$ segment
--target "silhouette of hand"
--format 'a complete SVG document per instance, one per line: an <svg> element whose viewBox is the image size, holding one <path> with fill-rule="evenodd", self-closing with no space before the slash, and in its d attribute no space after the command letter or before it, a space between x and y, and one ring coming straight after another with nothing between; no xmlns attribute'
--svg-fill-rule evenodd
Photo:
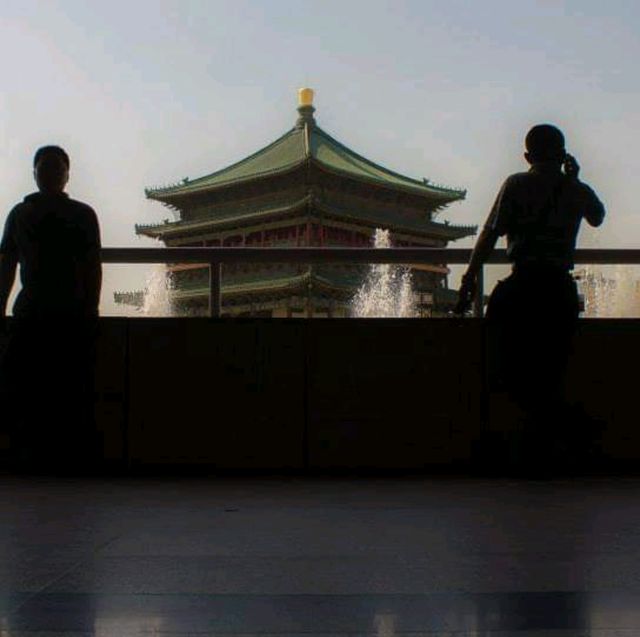
<svg viewBox="0 0 640 637"><path fill-rule="evenodd" d="M571 155L567 154L565 159L564 166L564 170L566 175L574 179L578 178L580 167L575 158Z"/></svg>
<svg viewBox="0 0 640 637"><path fill-rule="evenodd" d="M453 310L454 314L462 315L469 311L475 295L476 289L476 277L465 274L462 278L461 286L459 292L457 303Z"/></svg>

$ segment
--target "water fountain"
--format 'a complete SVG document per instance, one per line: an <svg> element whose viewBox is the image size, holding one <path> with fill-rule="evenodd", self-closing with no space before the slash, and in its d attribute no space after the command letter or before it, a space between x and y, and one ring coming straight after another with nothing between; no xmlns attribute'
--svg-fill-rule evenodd
<svg viewBox="0 0 640 637"><path fill-rule="evenodd" d="M640 318L640 279L637 272L638 268L626 265L616 265L614 266L586 266L576 272L579 290L584 298L584 309L583 316L590 318Z"/></svg>
<svg viewBox="0 0 640 637"><path fill-rule="evenodd" d="M136 309L136 316L157 317L168 317L174 315L171 299L171 293L174 287L172 277L170 272L168 272L165 264L154 264L146 280L143 303L141 307Z"/></svg>
<svg viewBox="0 0 640 637"><path fill-rule="evenodd" d="M640 318L640 274L638 267L623 265L609 266L589 265L575 271L580 293L584 296L584 311L582 315L587 318ZM388 317L399 317L406 318L418 316L412 285L410 270L406 267L390 264L372 264L364 282L352 300L352 315L359 318ZM143 305L138 308L130 308L129 316L168 317L177 315L171 300L174 284L171 274L164 264L155 264L147 275ZM390 231L379 228L374 235L374 247L379 248L391 247Z"/></svg>
<svg viewBox="0 0 640 637"><path fill-rule="evenodd" d="M357 318L389 317L408 318L418 316L412 288L411 273L408 267L391 264L372 264L363 284L354 297L352 304L352 315ZM391 248L390 234L389 230L377 228L374 235L374 247L379 248Z"/></svg>

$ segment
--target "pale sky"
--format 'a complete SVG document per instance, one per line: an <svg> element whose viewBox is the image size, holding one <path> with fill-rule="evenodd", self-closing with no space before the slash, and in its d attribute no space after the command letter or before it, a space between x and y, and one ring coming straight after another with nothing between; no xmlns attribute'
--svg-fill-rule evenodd
<svg viewBox="0 0 640 637"><path fill-rule="evenodd" d="M35 189L31 171L32 156L38 145L60 144L71 154L70 196L90 203L99 215L104 246L162 245L134 235L134 223L157 223L172 216L161 204L145 200L144 188L208 174L246 156L287 131L296 121L296 90L303 85L316 89L316 121L330 134L366 157L404 174L468 190L467 200L450 207L440 218L463 224L482 224L502 181L510 173L525 169L522 141L529 127L542 121L556 124L565 132L567 146L582 166L581 177L596 189L608 209L608 218L598 231L582 227L580 246L637 247L640 243L640 226L635 213L635 180L640 168L635 146L640 123L640 79L636 69L640 53L640 3L632 0L517 0L391 0L297 0L128 0L3 0L0 6L0 225L13 205ZM101 312L106 315L120 312L112 301L113 290L142 289L146 270L136 266L106 266ZM473 238L450 246L471 247Z"/></svg>

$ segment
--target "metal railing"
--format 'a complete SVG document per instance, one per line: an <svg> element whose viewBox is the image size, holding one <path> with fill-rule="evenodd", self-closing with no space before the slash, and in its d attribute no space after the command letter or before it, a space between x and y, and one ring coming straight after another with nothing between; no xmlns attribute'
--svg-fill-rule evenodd
<svg viewBox="0 0 640 637"><path fill-rule="evenodd" d="M467 264L471 258L472 249L422 248L367 248L265 247L173 247L169 248L102 248L102 262L124 264L189 263L209 265L209 316L219 317L221 313L221 283L222 265L226 263L313 263L332 264L336 263L397 264L407 265L422 264ZM574 263L579 264L640 264L640 249L580 249L575 252ZM484 275L483 268L479 274L474 310L474 315L479 317L483 315ZM505 249L495 249L486 264L507 264L508 260Z"/></svg>

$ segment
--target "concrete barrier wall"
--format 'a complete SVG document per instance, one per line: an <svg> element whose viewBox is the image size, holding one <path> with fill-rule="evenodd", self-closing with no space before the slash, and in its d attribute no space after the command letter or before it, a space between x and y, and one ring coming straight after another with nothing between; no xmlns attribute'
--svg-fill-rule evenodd
<svg viewBox="0 0 640 637"><path fill-rule="evenodd" d="M380 468L421 467L428 465L452 465L469 458L472 440L478 436L481 424L481 401L483 374L482 327L480 322L372 320L346 321L316 321L307 323L309 462L310 467L363 466Z"/></svg>
<svg viewBox="0 0 640 637"><path fill-rule="evenodd" d="M305 413L305 331L303 322L232 320L189 320L140 319L129 322L130 405L129 410L130 454L134 463L206 463L222 468L260 467L265 468L302 468Z"/></svg>
<svg viewBox="0 0 640 637"><path fill-rule="evenodd" d="M474 452L490 453L492 449L478 446L481 439L496 440L511 427L515 413L502 396L489 397L486 389L485 326L483 320L227 319L152 319L101 318L96 377L96 423L107 461L127 461L131 466L189 464L229 469L434 468L454 468L468 465ZM640 460L640 433L637 423L637 390L635 362L640 359L640 321L606 319L581 321L567 381L568 395L573 401L583 403L588 412L607 421L604 451L626 463Z"/></svg>
<svg viewBox="0 0 640 637"><path fill-rule="evenodd" d="M567 379L567 393L569 398L584 405L588 413L606 422L607 428L603 437L604 448L608 456L619 461L621 465L640 467L640 387L638 383L637 363L640 359L640 321L631 319L594 319L581 322Z"/></svg>

